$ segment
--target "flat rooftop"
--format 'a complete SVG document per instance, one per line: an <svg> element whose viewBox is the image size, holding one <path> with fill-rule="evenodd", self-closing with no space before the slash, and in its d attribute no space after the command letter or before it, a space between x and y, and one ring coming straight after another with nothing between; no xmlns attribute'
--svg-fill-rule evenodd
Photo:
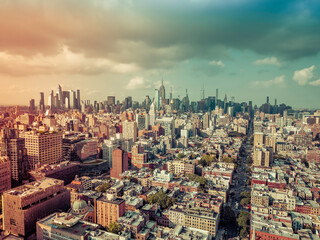
<svg viewBox="0 0 320 240"><path fill-rule="evenodd" d="M51 178L45 178L40 180L29 183L26 184L12 189L5 192L7 194L14 195L22 197L29 196L44 191L49 188L59 185L63 186L64 185L64 181Z"/></svg>
<svg viewBox="0 0 320 240"><path fill-rule="evenodd" d="M88 231L94 231L98 226L97 224L93 224L88 222L86 222L77 217L76 217L69 213L55 213L39 221L38 223L43 224L47 226L49 226L55 229L60 230L64 232L68 232L69 234L73 234L79 236L80 236L84 235L88 233Z"/></svg>

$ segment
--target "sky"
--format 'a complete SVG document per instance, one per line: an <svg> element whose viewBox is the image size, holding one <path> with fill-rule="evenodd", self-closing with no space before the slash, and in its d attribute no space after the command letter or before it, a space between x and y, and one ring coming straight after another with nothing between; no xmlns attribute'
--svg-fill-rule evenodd
<svg viewBox="0 0 320 240"><path fill-rule="evenodd" d="M183 97L187 88L190 100L199 100L201 88L205 89L205 96L215 96L215 88L219 88L219 97L223 99L226 93L229 100L233 95L238 102L253 100L253 104L263 104L269 95L271 104L276 97L278 103L285 103L295 108L320 108L320 1L316 0L196 0L89 0L2 0L0 6L0 105L27 104L32 97L39 103L39 92L44 92L46 101L51 89L56 90L59 83L63 89L80 89L82 99L104 101L108 95L115 95L118 101L129 95L135 100L141 101L148 95L153 98L155 88L159 88L162 78L166 89L167 97L172 87L173 97Z"/></svg>

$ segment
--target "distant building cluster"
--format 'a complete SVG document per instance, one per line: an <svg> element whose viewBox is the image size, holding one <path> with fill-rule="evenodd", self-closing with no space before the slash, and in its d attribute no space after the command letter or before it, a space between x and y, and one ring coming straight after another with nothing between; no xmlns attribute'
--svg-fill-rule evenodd
<svg viewBox="0 0 320 240"><path fill-rule="evenodd" d="M152 99L148 95L142 103L136 102L129 96L122 101L116 100L115 96L107 96L104 102L80 100L80 90L63 91L60 84L56 92L51 91L47 101L41 92L39 106L32 99L28 109L19 106L0 110L0 192L2 196L2 210L3 230L0 239L80 239L94 240L107 239L122 240L137 239L141 240L188 239L209 240L236 237L254 239L319 239L320 227L320 180L319 176L320 150L320 111L297 111L284 104L270 106L269 100L259 108L250 102L236 103L234 96L228 101L227 94L222 101L217 88L214 96L206 96L203 88L200 101L190 101L187 90L183 99L173 98L172 90L168 97L163 81ZM240 228L236 229L237 220Z"/></svg>

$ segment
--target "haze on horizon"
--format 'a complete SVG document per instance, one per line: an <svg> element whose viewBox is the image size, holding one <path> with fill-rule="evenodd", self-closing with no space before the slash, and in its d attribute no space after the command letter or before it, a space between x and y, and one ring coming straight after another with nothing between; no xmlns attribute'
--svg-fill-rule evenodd
<svg viewBox="0 0 320 240"><path fill-rule="evenodd" d="M163 77L167 93L173 88L173 97L184 96L186 87L191 100L199 100L200 90L204 85L205 95L215 96L215 88L219 88L220 99L226 93L229 97L234 96L238 102L251 100L256 104L264 103L267 95L272 103L276 97L279 103L285 103L297 108L319 108L320 96L320 26L320 1L235 0L225 1L211 0L165 0L161 1L103 0L54 0L50 1L4 0L0 6L0 105L27 104L32 97L39 102L39 92L45 92L45 101L51 89L55 90L59 82L64 89L81 89L81 99L105 100L107 95L114 95L120 100L129 95L140 101L147 95L153 98L154 88L158 88Z"/></svg>

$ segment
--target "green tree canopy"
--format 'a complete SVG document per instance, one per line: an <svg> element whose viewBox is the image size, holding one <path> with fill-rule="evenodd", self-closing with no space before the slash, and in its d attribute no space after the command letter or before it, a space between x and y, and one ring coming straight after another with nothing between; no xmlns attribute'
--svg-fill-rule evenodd
<svg viewBox="0 0 320 240"><path fill-rule="evenodd" d="M251 195L250 191L244 191L240 193L240 196L244 198L250 198L251 196Z"/></svg>
<svg viewBox="0 0 320 240"><path fill-rule="evenodd" d="M107 231L115 234L119 234L122 230L122 226L117 222L111 222L108 227Z"/></svg>
<svg viewBox="0 0 320 240"><path fill-rule="evenodd" d="M97 191L100 192L106 192L111 186L112 185L108 182L106 183L104 183L96 188Z"/></svg>
<svg viewBox="0 0 320 240"><path fill-rule="evenodd" d="M174 198L168 197L168 195L161 190L155 194L149 195L147 198L147 202L151 204L156 204L160 205L161 209L165 209L173 205L176 201L176 199Z"/></svg>
<svg viewBox="0 0 320 240"><path fill-rule="evenodd" d="M251 199L250 201L250 198L243 198L242 200L241 198L240 204L243 206L245 206L250 203Z"/></svg>

